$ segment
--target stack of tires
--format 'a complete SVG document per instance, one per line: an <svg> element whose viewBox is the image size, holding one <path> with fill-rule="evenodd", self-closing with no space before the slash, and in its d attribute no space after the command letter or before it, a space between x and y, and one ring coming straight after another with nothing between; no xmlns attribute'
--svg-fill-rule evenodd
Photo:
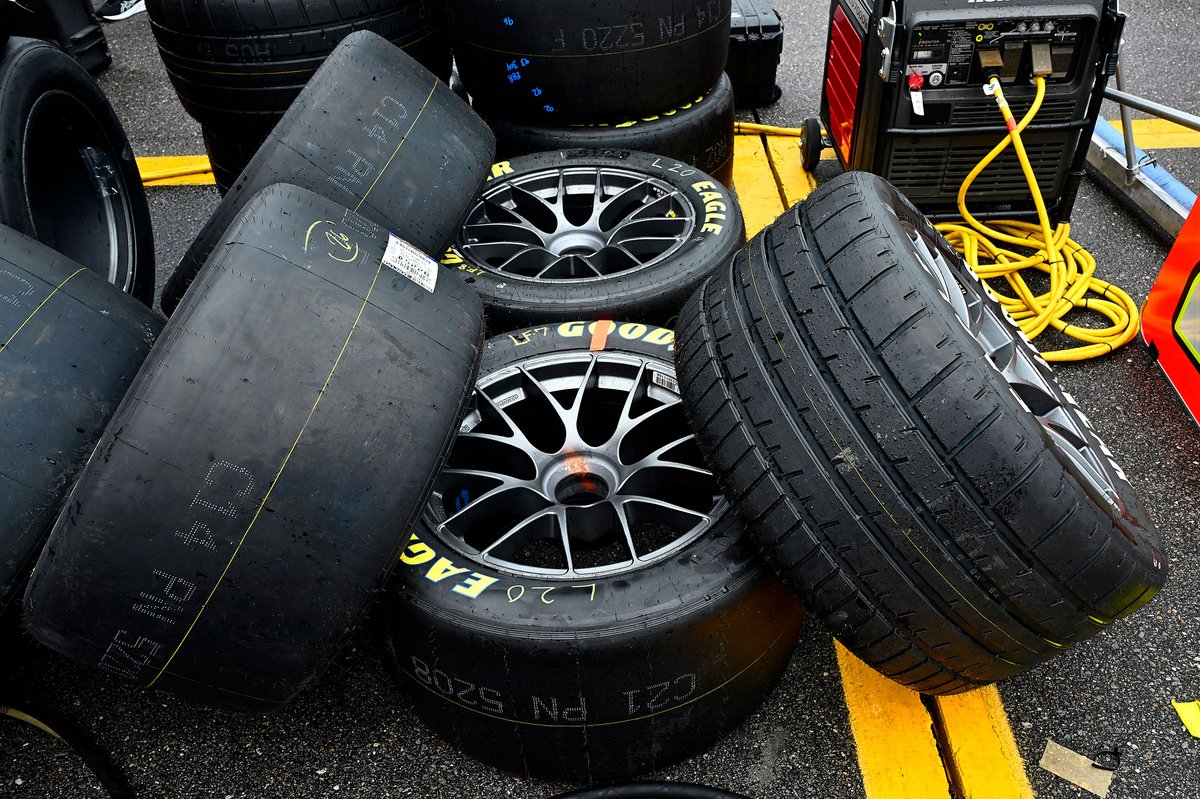
<svg viewBox="0 0 1200 799"><path fill-rule="evenodd" d="M442 79L449 80L451 60L441 0L320 0L300 3L265 0L147 0L147 10L162 60L185 109L200 125L219 191L227 190L313 74L340 41L353 31L369 30L394 43Z"/></svg>
<svg viewBox="0 0 1200 799"><path fill-rule="evenodd" d="M742 220L725 187L695 167L630 150L563 150L494 163L494 136L445 83L378 34L351 33L316 71L220 203L165 288L163 323L102 279L18 234L0 234L0 410L16 421L0 440L4 549L0 604L13 596L40 548L24 602L26 630L46 646L107 673L232 709L261 713L283 707L329 665L373 604L386 659L425 723L482 760L529 775L591 781L622 779L695 755L754 712L784 673L804 615L798 597L852 650L889 677L927 693L955 693L1019 673L1146 604L1164 582L1166 558L1123 474L1044 362L936 230L883 179L855 172L832 180L744 247ZM727 6L630 21L620 29L553 13L549 42L609 43L612 77L636 85L729 22ZM529 78L547 115L573 96L547 51L532 50L497 78L493 50L519 48L499 35L492 50L478 47L474 93L495 107L537 109L515 86ZM502 30L541 22L502 0L476 10L507 9ZM449 270L432 259L455 238L465 256ZM493 321L529 323L487 339L484 301ZM680 312L677 333L638 318ZM715 80L719 56L695 66ZM43 413L46 395L64 412Z"/></svg>
<svg viewBox="0 0 1200 799"><path fill-rule="evenodd" d="M474 106L495 131L500 158L548 150L589 149L640 150L675 160L731 184L733 148L733 92L723 71L729 46L730 0L620 0L598 3L587 0L558 0L550 4L533 0L448 0L447 7L457 69Z"/></svg>

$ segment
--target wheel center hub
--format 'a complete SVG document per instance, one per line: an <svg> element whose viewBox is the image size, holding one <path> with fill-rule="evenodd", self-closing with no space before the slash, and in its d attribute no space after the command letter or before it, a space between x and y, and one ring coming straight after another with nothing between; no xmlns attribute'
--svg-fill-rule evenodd
<svg viewBox="0 0 1200 799"><path fill-rule="evenodd" d="M594 474L586 473L570 475L559 482L555 488L554 493L555 500L561 504L569 506L579 506L590 505L603 500L608 496L610 490L606 482Z"/></svg>
<svg viewBox="0 0 1200 799"><path fill-rule="evenodd" d="M586 230L572 229L561 233L551 238L546 247L556 255L592 255L603 249L607 242L604 237L597 232Z"/></svg>
<svg viewBox="0 0 1200 799"><path fill-rule="evenodd" d="M573 507L581 507L594 505L607 499L620 483L620 477L615 465L594 451L568 451L557 457L542 470L541 483L544 495L562 505Z"/></svg>

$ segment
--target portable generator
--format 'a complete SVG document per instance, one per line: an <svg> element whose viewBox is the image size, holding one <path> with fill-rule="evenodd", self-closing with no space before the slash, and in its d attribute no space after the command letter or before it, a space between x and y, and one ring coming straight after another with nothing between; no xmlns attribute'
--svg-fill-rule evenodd
<svg viewBox="0 0 1200 799"><path fill-rule="evenodd" d="M1042 76L1046 84L1044 104L1021 135L1052 221L1067 221L1084 169L1089 144L1109 76L1115 72L1124 17L1113 0L833 0L831 8L820 114L828 139L844 169L867 170L887 178L933 219L958 216L956 198L965 177L1008 132L995 101L982 89L992 76L998 77L1016 118L1021 119L1035 100L1034 75ZM973 183L966 200L974 216L1023 218L1037 213L1014 149L1010 146Z"/></svg>

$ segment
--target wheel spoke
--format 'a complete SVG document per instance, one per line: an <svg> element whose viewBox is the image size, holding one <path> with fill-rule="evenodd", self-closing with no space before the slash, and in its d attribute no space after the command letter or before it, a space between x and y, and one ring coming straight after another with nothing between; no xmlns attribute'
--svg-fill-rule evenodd
<svg viewBox="0 0 1200 799"><path fill-rule="evenodd" d="M560 509L556 506L551 506L528 515L502 534L492 543L479 552L486 559L494 551L504 545L511 543L513 539L522 533L528 532L533 525L542 520L552 520L557 514Z"/></svg>
<svg viewBox="0 0 1200 799"><path fill-rule="evenodd" d="M528 249L530 245L524 242L506 241L495 241L493 242L480 242L458 245L462 254L469 257L473 260L480 261L494 267L500 267L512 260L515 256Z"/></svg>
<svg viewBox="0 0 1200 799"><path fill-rule="evenodd" d="M598 222L601 230L609 230L638 211L644 206L652 185L648 179L643 180L618 193L606 202L599 215Z"/></svg>
<svg viewBox="0 0 1200 799"><path fill-rule="evenodd" d="M542 279L562 279L601 276L603 275L592 262L591 258L577 255L569 255L560 257L547 266L534 277Z"/></svg>
<svg viewBox="0 0 1200 799"><path fill-rule="evenodd" d="M623 247L610 245L603 248L586 260L598 276L613 274L641 265L641 261Z"/></svg>
<svg viewBox="0 0 1200 799"><path fill-rule="evenodd" d="M467 244L476 246L495 243L518 243L541 246L545 243L544 238L537 230L529 226L510 222L489 222L485 223L467 224L463 226L463 237Z"/></svg>
<svg viewBox="0 0 1200 799"><path fill-rule="evenodd" d="M610 247L618 247L625 252L638 263L646 263L661 256L672 248L677 239L671 236L639 236L610 242Z"/></svg>
<svg viewBox="0 0 1200 799"><path fill-rule="evenodd" d="M630 218L623 221L610 232L609 241L616 243L623 243L629 239L652 237L665 238L676 237L686 229L689 223L687 219L675 217L656 216L644 218Z"/></svg>
<svg viewBox="0 0 1200 799"><path fill-rule="evenodd" d="M494 503L496 499L507 492L516 491L537 492L523 481L518 482L507 479L504 484L489 490L475 498L459 509L445 518L442 525L451 526L467 514L479 514L484 506Z"/></svg>
<svg viewBox="0 0 1200 799"><path fill-rule="evenodd" d="M542 247L527 247L494 268L500 271L519 275L530 276L536 275L557 259L553 253Z"/></svg>
<svg viewBox="0 0 1200 799"><path fill-rule="evenodd" d="M629 505L643 505L661 511L695 520L693 526L697 523L709 519L709 514L659 499L650 499L640 496L614 495L609 498L614 504Z"/></svg>

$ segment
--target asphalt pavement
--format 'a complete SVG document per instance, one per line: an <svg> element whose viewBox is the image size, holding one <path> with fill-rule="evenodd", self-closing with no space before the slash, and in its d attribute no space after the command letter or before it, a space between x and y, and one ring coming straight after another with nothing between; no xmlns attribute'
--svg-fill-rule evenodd
<svg viewBox="0 0 1200 799"><path fill-rule="evenodd" d="M1049 737L1083 754L1117 746L1122 756L1109 797L1189 799L1200 795L1200 741L1187 735L1169 700L1200 700L1200 434L1139 340L1105 359L1057 367L1060 382L1073 393L1125 469L1161 532L1172 569L1168 586L1144 611L1000 687L1001 692L1035 795L1048 799L1083 796L1082 791L1036 766ZM139 690L26 643L3 689L50 704L89 728L144 797L420 797L424 798L548 797L568 787L503 774L458 753L416 720L405 693L385 674L375 648L362 636L290 709L267 718L247 717L204 708L165 693ZM808 624L782 684L760 711L710 751L651 776L726 787L753 797L840 799L864 795L831 640L818 624ZM198 126L182 110L165 76L144 14L106 27L115 63L100 79L139 156L202 153ZM1128 91L1200 114L1200 82L1195 80L1198 47L1181 21L1196 19L1200 4L1173 0L1123 3L1129 17L1123 55ZM1100 274L1143 302L1167 251L1161 241L1088 180L1079 194L1072 234L1097 257ZM70 797L103 795L88 773L64 747L30 727L0 722L0 797ZM777 75L783 98L757 116L769 124L797 125L818 106L828 4L817 0L775 0L786 25L784 56ZM206 186L150 189L160 287L216 202L216 191ZM1157 152L1161 163L1192 188L1200 188L1200 149Z"/></svg>

